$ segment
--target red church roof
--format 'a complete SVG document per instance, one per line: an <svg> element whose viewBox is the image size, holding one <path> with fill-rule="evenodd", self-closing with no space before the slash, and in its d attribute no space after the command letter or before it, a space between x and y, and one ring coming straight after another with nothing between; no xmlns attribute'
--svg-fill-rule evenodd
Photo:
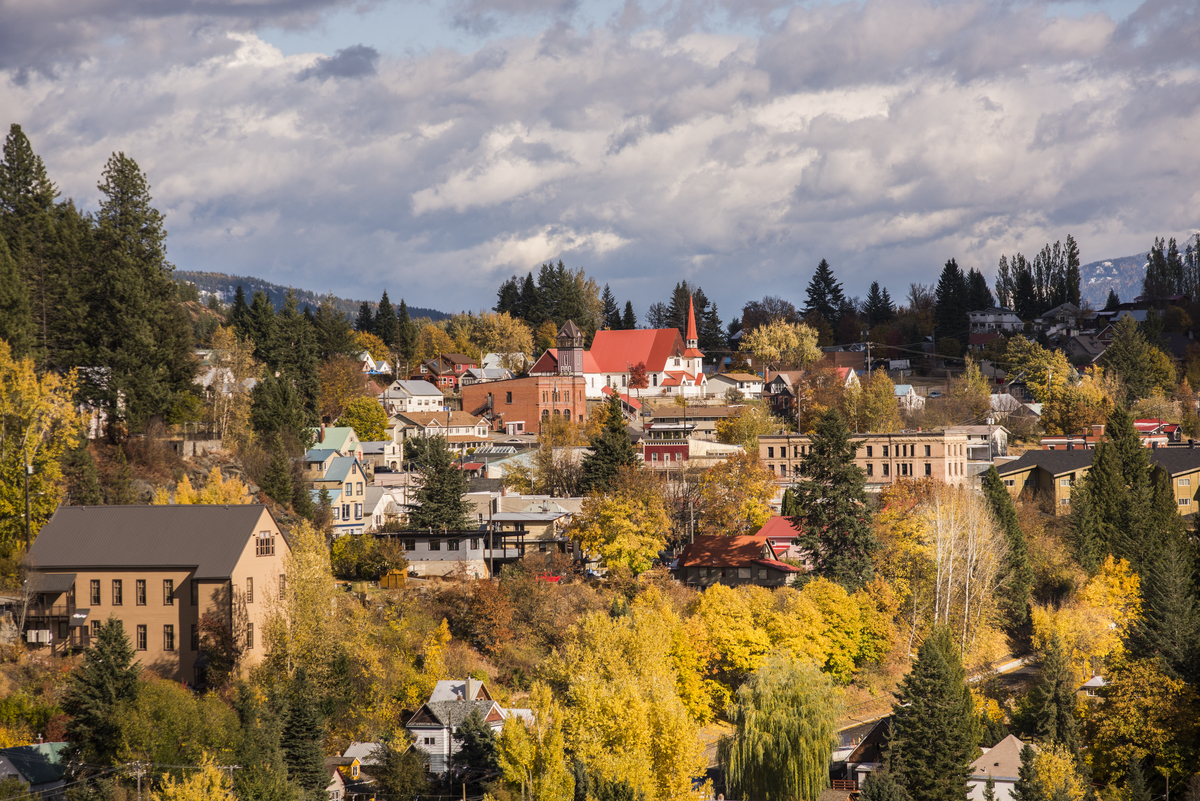
<svg viewBox="0 0 1200 801"><path fill-rule="evenodd" d="M689 309L686 335L685 339L688 341L698 340L697 326L695 320L693 299L689 296Z"/></svg>
<svg viewBox="0 0 1200 801"><path fill-rule="evenodd" d="M585 356L585 372L601 372L622 373L640 362L644 362L648 372L661 372L668 366L667 361L674 356L683 356L684 344L677 329L640 329L636 330L604 330L596 332L590 349ZM586 364L588 353L594 358L595 370Z"/></svg>

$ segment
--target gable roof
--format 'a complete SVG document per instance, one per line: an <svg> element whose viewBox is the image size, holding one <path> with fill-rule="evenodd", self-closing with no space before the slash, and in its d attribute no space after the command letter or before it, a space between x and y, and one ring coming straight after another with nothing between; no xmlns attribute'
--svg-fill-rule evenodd
<svg viewBox="0 0 1200 801"><path fill-rule="evenodd" d="M319 480L328 481L338 481L343 482L353 475L365 478L361 462L355 456L337 456L332 459L324 477ZM356 467L355 473L351 470Z"/></svg>
<svg viewBox="0 0 1200 801"><path fill-rule="evenodd" d="M1168 472L1172 476L1193 471L1200 470L1200 448L1176 447L1165 448L1161 447L1151 449L1149 453L1150 464L1154 467L1160 467Z"/></svg>
<svg viewBox="0 0 1200 801"><path fill-rule="evenodd" d="M490 717L496 702L492 700L447 700L443 701L427 701L409 721L407 726L436 724L445 727L455 729L469 717L472 711L477 710L485 720Z"/></svg>
<svg viewBox="0 0 1200 801"><path fill-rule="evenodd" d="M229 579L249 539L254 536L264 512L270 516L266 505L244 505L61 506L41 530L30 551L29 560L39 570L127 567L195 567L195 579Z"/></svg>
<svg viewBox="0 0 1200 801"><path fill-rule="evenodd" d="M319 428L313 429L316 445L323 449L335 449L344 453L351 437L355 437L354 429L350 427L343 427L331 426L323 429Z"/></svg>
<svg viewBox="0 0 1200 801"><path fill-rule="evenodd" d="M976 760L971 765L971 779L977 781L985 781L990 774L994 779L1015 781L1019 778L1020 754L1025 744L1014 736L1010 734Z"/></svg>
<svg viewBox="0 0 1200 801"><path fill-rule="evenodd" d="M759 560L772 559L775 555L767 537L759 535L723 536L719 535L701 535L695 537L694 541L685 547L678 561L679 567L708 566L726 567L747 566Z"/></svg>
<svg viewBox="0 0 1200 801"><path fill-rule="evenodd" d="M765 537L773 541L781 539L794 539L800 536L801 531L792 525L791 518L777 515L772 517L756 532L754 536Z"/></svg>
<svg viewBox="0 0 1200 801"><path fill-rule="evenodd" d="M447 425L447 415L449 414L449 427L476 426L484 419L461 411L453 411L449 413L444 412L400 412L395 415L421 428L433 426L444 429Z"/></svg>
<svg viewBox="0 0 1200 801"><path fill-rule="evenodd" d="M9 760L30 785L41 785L59 781L63 776L65 767L62 763L62 753L68 744L64 742L54 742L28 745L0 749L0 754Z"/></svg>
<svg viewBox="0 0 1200 801"><path fill-rule="evenodd" d="M589 351L597 367L597 372L624 373L629 365L644 362L649 372L661 372L667 365L667 359L676 355L683 356L684 342L677 328L664 329L604 330L596 332Z"/></svg>
<svg viewBox="0 0 1200 801"><path fill-rule="evenodd" d="M421 380L397 380L390 385L383 395L393 397L397 394L411 396L426 396L443 398L444 394L432 382Z"/></svg>
<svg viewBox="0 0 1200 801"><path fill-rule="evenodd" d="M1094 449L1080 449L1070 450L1029 450L1019 458L1004 465L997 465L997 472L1002 476L1027 470L1033 467L1044 469L1055 475L1090 467L1094 454Z"/></svg>

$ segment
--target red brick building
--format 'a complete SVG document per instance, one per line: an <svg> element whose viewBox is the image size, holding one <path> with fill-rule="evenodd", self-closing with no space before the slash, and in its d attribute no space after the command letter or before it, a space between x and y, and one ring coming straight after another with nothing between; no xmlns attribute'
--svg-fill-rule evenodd
<svg viewBox="0 0 1200 801"><path fill-rule="evenodd" d="M492 429L510 434L526 433L535 434L540 433L541 419L553 416L567 416L575 422L583 422L586 414L586 381L582 375L542 375L466 385L462 387L463 408L467 413L484 416L491 422Z"/></svg>

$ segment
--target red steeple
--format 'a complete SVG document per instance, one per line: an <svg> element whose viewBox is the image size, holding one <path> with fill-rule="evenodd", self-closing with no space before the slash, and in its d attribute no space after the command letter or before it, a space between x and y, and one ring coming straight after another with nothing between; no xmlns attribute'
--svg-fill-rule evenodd
<svg viewBox="0 0 1200 801"><path fill-rule="evenodd" d="M689 309L685 347L689 349L694 349L698 347L698 335L694 312L694 304L692 299L689 295Z"/></svg>

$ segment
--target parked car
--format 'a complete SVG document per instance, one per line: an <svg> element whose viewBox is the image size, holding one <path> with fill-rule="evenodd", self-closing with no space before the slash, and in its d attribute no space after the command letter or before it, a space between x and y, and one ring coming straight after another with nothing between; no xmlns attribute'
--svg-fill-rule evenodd
<svg viewBox="0 0 1200 801"><path fill-rule="evenodd" d="M928 398L939 398L943 396L942 392L937 390L933 390L928 393Z"/></svg>

